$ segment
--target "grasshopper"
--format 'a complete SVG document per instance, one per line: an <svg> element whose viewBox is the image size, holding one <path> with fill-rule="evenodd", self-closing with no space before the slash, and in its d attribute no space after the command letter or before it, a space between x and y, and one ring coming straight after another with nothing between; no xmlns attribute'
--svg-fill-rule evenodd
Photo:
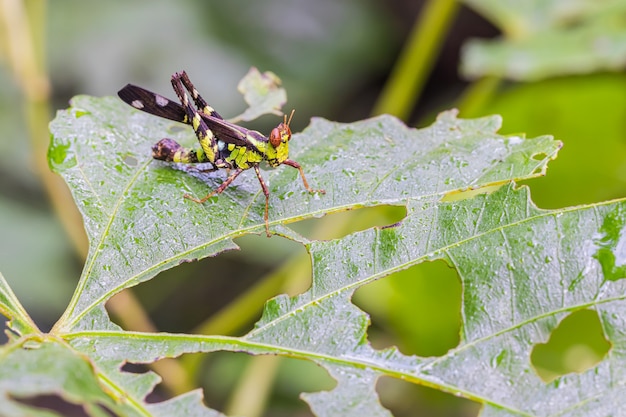
<svg viewBox="0 0 626 417"><path fill-rule="evenodd" d="M293 110L289 118L285 114L283 121L274 128L268 136L224 120L200 95L191 82L185 71L172 75L171 83L181 104L172 101L162 96L132 84L128 84L118 92L118 96L125 102L135 108L156 116L191 125L197 137L200 147L195 149L185 148L175 141L168 138L162 139L152 147L154 159L170 162L188 164L209 163L213 166L213 170L226 169L231 171L226 180L216 189L199 199L187 194L183 196L197 203L203 203L213 196L221 193L244 171L251 168L255 171L265 197L264 221L267 237L271 236L269 228L269 190L260 173L259 164L265 160L272 168L284 164L299 170L304 187L308 192L325 194L324 190L314 190L309 185L301 165L296 161L289 159L289 144L292 134L289 126L293 115ZM188 94L192 96L196 109L190 103Z"/></svg>

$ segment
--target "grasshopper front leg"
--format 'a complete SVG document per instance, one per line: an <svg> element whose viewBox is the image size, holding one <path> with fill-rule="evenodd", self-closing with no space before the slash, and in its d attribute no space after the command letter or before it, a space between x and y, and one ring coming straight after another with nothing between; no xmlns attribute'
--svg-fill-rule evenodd
<svg viewBox="0 0 626 417"><path fill-rule="evenodd" d="M306 179L303 168L302 167L299 163L293 160L287 159L282 163L284 164L295 168L299 170L305 189L310 193L319 193L324 194L326 193L324 189L312 189L309 185L307 180Z"/></svg>

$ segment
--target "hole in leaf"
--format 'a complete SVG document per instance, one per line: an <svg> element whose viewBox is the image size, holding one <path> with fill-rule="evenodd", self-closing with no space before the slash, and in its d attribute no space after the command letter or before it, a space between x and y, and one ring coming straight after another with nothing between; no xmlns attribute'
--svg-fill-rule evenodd
<svg viewBox="0 0 626 417"><path fill-rule="evenodd" d="M156 385L152 391L148 393L145 399L147 403L157 403L171 398L172 396L167 384L162 382L162 383ZM162 378L169 380L173 377L176 368L167 365L167 363L171 363L177 361L178 359L165 358L158 361L158 366L154 363L151 365L154 367L153 371L161 375ZM145 374L151 371L148 365L139 363L125 362L121 368L122 371L131 374L136 374L138 375Z"/></svg>
<svg viewBox="0 0 626 417"><path fill-rule="evenodd" d="M549 382L561 376L571 373L581 373L596 366L607 354L612 345L605 337L600 321L596 312L591 310L582 310L571 314L562 320L552 332L547 343L536 344L531 354L531 362L536 372L545 382Z"/></svg>
<svg viewBox="0 0 626 417"><path fill-rule="evenodd" d="M445 354L448 350L458 345L461 320L461 299L462 289L457 273L443 261L434 261L420 264L359 288L353 298L354 303L370 314L372 323L368 331L368 339L377 350L396 345L405 355L436 356Z"/></svg>
<svg viewBox="0 0 626 417"><path fill-rule="evenodd" d="M473 189L459 190L452 191L443 196L440 202L446 202L459 201L472 198L478 195L483 194L489 194L495 192L505 184L497 184Z"/></svg>
<svg viewBox="0 0 626 417"><path fill-rule="evenodd" d="M162 272L154 278L132 289L142 308L158 331L212 334L242 335L249 331L260 317L266 301L276 295L286 293L293 296L306 291L311 285L311 264L305 248L299 243L276 237L270 239L263 235L247 235L235 240L241 250L224 252L219 255L194 262L187 262ZM142 321L128 322L129 318L134 320L142 318L134 305L137 300L127 299L128 294L126 289L107 303L107 309L115 322L125 329L150 331L143 327ZM123 315L128 320L123 323L118 308L131 311Z"/></svg>
<svg viewBox="0 0 626 417"><path fill-rule="evenodd" d="M406 217L406 207L402 206L382 205L380 206L368 207L349 210L328 214L320 218L303 220L296 223L289 224L295 231L310 239L319 239L324 240L337 239L359 231L365 230L374 227L392 227Z"/></svg>
<svg viewBox="0 0 626 417"><path fill-rule="evenodd" d="M547 154L543 152L539 152L541 153L536 153L531 155L531 158L534 160L541 161L547 158Z"/></svg>
<svg viewBox="0 0 626 417"><path fill-rule="evenodd" d="M480 410L480 404L434 389L389 377L380 377L376 387L382 405L391 411L394 417L464 417L477 416Z"/></svg>
<svg viewBox="0 0 626 417"><path fill-rule="evenodd" d="M141 374L145 373L149 371L148 367L144 364L139 364L127 362L121 368L123 372L126 372L136 374Z"/></svg>
<svg viewBox="0 0 626 417"><path fill-rule="evenodd" d="M301 400L300 395L304 392L316 392L330 390L336 386L336 381L329 375L325 369L309 361L283 357L277 358L280 362L276 380L272 394L272 402L276 404L274 413L268 411L265 415L279 415L281 410L283 415L302 415L305 411L312 416L309 406ZM285 405L290 405L287 411Z"/></svg>
<svg viewBox="0 0 626 417"><path fill-rule="evenodd" d="M8 335L10 331L9 327L7 325L8 321L5 320L1 325L0 323L0 345L4 345L8 340Z"/></svg>
<svg viewBox="0 0 626 417"><path fill-rule="evenodd" d="M244 384L249 384L250 388L256 395L265 396L267 401L264 415L271 416L277 415L294 416L312 416L308 405L299 398L302 392L313 392L332 389L336 384L335 380L322 368L308 361L276 356L254 356L243 353L221 352L211 353L205 362L203 368L198 374L202 376L201 384L204 389L207 404L211 407L231 415L243 415L244 410L232 408L241 400L236 397L237 389L245 390ZM244 395L249 396L249 392Z"/></svg>

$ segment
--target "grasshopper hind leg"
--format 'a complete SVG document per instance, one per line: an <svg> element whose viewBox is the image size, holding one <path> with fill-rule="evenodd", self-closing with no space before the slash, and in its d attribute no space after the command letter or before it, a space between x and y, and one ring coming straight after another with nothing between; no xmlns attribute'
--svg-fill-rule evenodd
<svg viewBox="0 0 626 417"><path fill-rule="evenodd" d="M179 99L189 121L192 126L208 162L214 162L218 159L219 147L216 138L199 111L193 108L189 101L188 95L185 92L185 83L189 83L188 88L191 88L191 92L197 105L206 105L203 111L208 111L217 115L206 103L199 95L189 80L185 73L180 74L176 73L172 78L171 82L174 90Z"/></svg>
<svg viewBox="0 0 626 417"><path fill-rule="evenodd" d="M191 94L194 101L199 110L205 114L219 119L223 119L203 98L196 89L189 78L186 72L183 71L174 75L173 79L179 80L185 88Z"/></svg>
<svg viewBox="0 0 626 417"><path fill-rule="evenodd" d="M208 194L204 198L198 199L186 193L183 197L200 204L206 202L210 198L217 194L221 194L244 170L238 168L234 171L230 175L217 189Z"/></svg>

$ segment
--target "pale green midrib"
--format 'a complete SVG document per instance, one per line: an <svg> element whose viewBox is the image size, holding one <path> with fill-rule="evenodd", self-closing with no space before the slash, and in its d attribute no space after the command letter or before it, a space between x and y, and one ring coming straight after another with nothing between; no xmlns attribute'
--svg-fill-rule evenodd
<svg viewBox="0 0 626 417"><path fill-rule="evenodd" d="M291 348L231 336L201 335L193 335L169 333L151 333L122 331L81 331L69 334L64 337L65 341L82 337L90 339L105 338L120 338L127 339L131 338L148 342L152 341L165 342L169 341L185 343L195 343L233 345L232 349L253 351L258 350L264 350L272 353L319 362L358 369L368 369L384 375L419 384L464 397L471 400L507 410L521 416L533 417L535 414L530 414L476 394L465 389L438 381L422 377L417 374L429 366L420 367L416 357L416 367L411 371L395 370L373 362L364 357L348 356L334 356L313 351ZM179 355L185 353L208 351L225 350L221 348L203 348L198 349L187 349L183 348L175 351L174 354ZM617 298L607 299L597 304L623 300L625 296ZM445 355L437 360L446 359L451 353ZM587 305L583 304L572 308L579 308ZM403 368L407 368L407 364L402 364Z"/></svg>
<svg viewBox="0 0 626 417"><path fill-rule="evenodd" d="M605 202L573 207L556 211L542 211L538 209L538 213L535 215L510 224L486 231L438 249L404 264L400 264L393 268L379 272L365 279L340 288L308 302L298 306L297 310L301 310L305 307L314 305L321 300L362 285L383 277L397 271L405 269L426 259L438 253L446 253L450 249L498 230L502 230L544 217L557 215L575 211L607 205L617 202L624 201L624 199L618 199ZM256 225L245 229L239 229L235 232L222 236L218 239L203 244L165 260L147 269L127 280L123 283L134 281L142 276L149 274L153 271L184 257L188 254L222 241L237 236L243 232L254 230L262 225ZM93 308L105 300L111 295L116 293L124 289L125 285L121 285L110 290L90 304L82 313L76 316L72 322L70 328L89 312ZM247 336L252 336L268 327L288 318L295 313L292 312L251 331ZM342 207L336 207L335 210L340 211ZM348 208L353 206L353 204L343 207ZM279 223L284 220L269 223Z"/></svg>
<svg viewBox="0 0 626 417"><path fill-rule="evenodd" d="M575 310L591 306L624 300L626 295L618 297L608 298L597 302L585 303L561 309L535 316L508 328L466 344L459 348L448 351L445 355L427 363L423 366L417 366L413 372L399 371L353 356L338 357L305 350L291 348L249 340L249 334L241 338L237 337L213 335L195 335L168 333L147 333L123 331L79 331L65 335L64 340L68 341L82 337L93 339L108 337L133 338L145 340L150 339L162 342L169 340L191 343L203 343L230 344L235 345L239 348L256 348L310 360L319 361L355 368L367 368L382 374L406 380L419 382L423 385L440 389L441 391L459 394L468 399L506 409L517 414L527 416L532 415L495 402L458 387L433 381L429 379L420 378L417 373L431 368L438 363L458 353L479 343L554 314ZM181 348L183 354L191 352Z"/></svg>
<svg viewBox="0 0 626 417"><path fill-rule="evenodd" d="M465 397L477 401L490 402L467 391L461 390L457 387L445 384L435 383L411 373L393 370L363 359L352 357L341 357L305 350L283 347L276 345L254 341L243 338L228 336L204 335L193 335L169 333L153 333L131 332L123 331L81 331L65 335L64 340L69 340L83 337L94 340L98 338L121 338L125 339L134 338L148 341L152 340L163 342L168 340L191 343L200 343L231 344L242 350L246 348L250 351L256 349L314 361L323 362L354 368L366 368L386 375L393 376L410 381L418 381L425 385L439 388L443 391L458 393L463 393ZM182 349L182 353L193 352ZM518 410L510 410L525 415ZM500 404L490 403L499 406Z"/></svg>
<svg viewBox="0 0 626 417"><path fill-rule="evenodd" d="M492 181L481 186L488 186L505 182L535 178L541 176L548 163L556 157L562 147L558 146L553 148L550 153L546 153L546 157L538 161L532 168L529 174L518 177L500 181ZM237 227L239 230L248 216L257 200L263 193L260 187L254 195L249 204L245 207ZM290 152L290 157L295 156L292 159L297 161L305 153L319 145L320 139L314 143L308 142L294 152ZM387 177L397 170L397 168L392 168L378 181L375 184L365 196L369 199ZM271 184L273 178L280 174L280 166L268 171L268 183ZM270 221L269 224L287 222L289 218L284 218L280 220ZM485 174L491 172L491 168L489 171L485 172L480 176L475 178L474 183L485 177ZM433 194L437 194L451 192L457 189L453 189L446 191L436 190ZM542 172L534 173L537 168L542 168ZM298 172L296 178L297 181L302 181ZM529 140L532 140L549 136L540 136ZM512 150L508 155L516 153ZM498 164L494 162L490 168ZM359 203L354 203L349 206L353 206ZM337 124L337 122L329 122L333 124ZM301 136L303 132L296 134ZM331 213L325 211L321 213ZM256 182L259 179L255 177ZM314 188L316 186L309 184ZM397 199L400 201L405 199ZM335 206L334 211L337 211ZM551 142L558 142L553 140Z"/></svg>

